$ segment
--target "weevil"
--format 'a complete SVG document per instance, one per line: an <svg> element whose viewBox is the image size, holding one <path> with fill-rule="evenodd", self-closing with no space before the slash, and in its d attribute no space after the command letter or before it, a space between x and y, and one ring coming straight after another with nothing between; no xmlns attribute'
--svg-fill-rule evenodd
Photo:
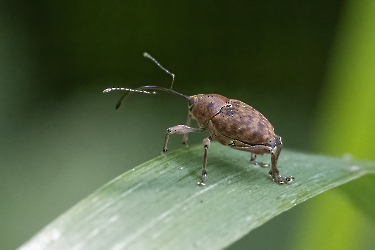
<svg viewBox="0 0 375 250"><path fill-rule="evenodd" d="M234 149L249 152L251 153L250 161L255 163L256 155L271 154L271 169L269 173L274 181L279 184L288 183L295 178L291 176L284 177L280 175L277 167L277 163L282 147L282 138L274 133L274 129L270 122L258 111L246 103L217 94L200 94L189 96L177 92L172 89L175 76L159 64L153 57L144 52L144 56L152 60L162 69L173 77L172 84L170 89L156 86L143 86L135 89L123 88L108 88L103 91L105 93L118 90L127 92L120 98L116 106L117 110L126 96L130 93L135 92L149 94L156 94L160 92L164 92L175 95L188 101L188 117L186 125L179 125L168 128L165 137L163 148L163 152L167 152L167 146L170 134L183 134L183 143L187 145L188 137L188 133L208 131L209 136L203 140L204 152L201 180L197 185L205 185L207 178L207 152L212 141L217 141L224 146L228 146ZM192 119L196 120L199 127L194 129L190 124Z"/></svg>

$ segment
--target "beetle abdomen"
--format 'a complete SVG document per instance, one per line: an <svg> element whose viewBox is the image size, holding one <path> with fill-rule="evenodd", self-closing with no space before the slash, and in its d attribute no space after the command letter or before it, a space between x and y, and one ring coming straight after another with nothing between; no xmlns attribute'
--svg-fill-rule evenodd
<svg viewBox="0 0 375 250"><path fill-rule="evenodd" d="M253 145L264 144L270 141L274 136L274 128L266 118L259 112L252 107L240 101L232 99L229 99L227 104L211 119L213 125L221 134L230 138L234 139Z"/></svg>
<svg viewBox="0 0 375 250"><path fill-rule="evenodd" d="M200 124L201 124L206 127L209 120L219 112L222 108L229 100L228 98L217 94L200 94L189 97L190 100L193 100L192 103L190 112L198 122Z"/></svg>

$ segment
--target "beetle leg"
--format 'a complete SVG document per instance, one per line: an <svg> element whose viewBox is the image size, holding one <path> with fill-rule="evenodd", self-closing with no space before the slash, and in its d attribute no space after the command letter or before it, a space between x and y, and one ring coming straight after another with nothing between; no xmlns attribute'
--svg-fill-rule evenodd
<svg viewBox="0 0 375 250"><path fill-rule="evenodd" d="M205 184L207 177L206 167L207 161L207 151L210 146L210 142L211 142L209 137L208 137L203 140L204 148L205 152L204 153L203 165L202 170L201 182L198 182L198 185L205 185Z"/></svg>
<svg viewBox="0 0 375 250"><path fill-rule="evenodd" d="M251 157L250 162L251 164L259 166L263 168L268 168L269 166L270 165L262 162L260 162L256 161L256 156L258 156L254 153L251 153Z"/></svg>
<svg viewBox="0 0 375 250"><path fill-rule="evenodd" d="M254 165L257 165L263 168L268 168L269 166L269 164L264 164L266 163L256 161L257 154L256 156L256 154L251 152L251 156L250 163Z"/></svg>
<svg viewBox="0 0 375 250"><path fill-rule="evenodd" d="M231 146L231 148L238 150L244 151L251 152L251 157L250 162L253 164L264 168L268 168L269 166L269 164L264 163L255 161L256 157L257 154L261 155L266 154L270 154L271 152L271 148L267 146L261 145L254 145L254 146L235 140Z"/></svg>
<svg viewBox="0 0 375 250"><path fill-rule="evenodd" d="M257 155L253 153L251 153L251 157L250 161L252 162L256 162L255 161Z"/></svg>
<svg viewBox="0 0 375 250"><path fill-rule="evenodd" d="M272 150L271 154L271 158L272 166L270 171L269 172L269 173L274 181L279 184L282 184L287 183L293 180L295 178L291 176L284 177L279 174L279 170L277 168L277 164L278 158L280 154L282 148L282 144L281 137L280 137L276 135L275 137L276 141L276 145Z"/></svg>
<svg viewBox="0 0 375 250"><path fill-rule="evenodd" d="M272 165L271 169L269 173L274 181L279 184L282 184L287 183L295 179L291 176L287 177L284 177L279 174L279 170L277 168L277 162L282 148L282 144L281 137L275 135L275 144L271 146L259 145L254 145L254 146L246 144L242 142L235 140L232 143L231 148L243 151L251 152L253 157L253 154L258 154L263 155L264 153L269 154L271 154L271 161ZM267 167L267 164L259 163L258 164L262 167Z"/></svg>
<svg viewBox="0 0 375 250"><path fill-rule="evenodd" d="M188 138L188 133L186 133L183 135L183 139L182 143L186 145L187 146L189 145L187 144ZM186 126L190 127L191 121L191 115L189 111L187 119Z"/></svg>
<svg viewBox="0 0 375 250"><path fill-rule="evenodd" d="M192 132L200 132L204 131L204 128L194 128L184 125L179 125L172 127L168 128L166 133L165 138L163 149L163 152L166 152L167 150L167 144L169 139L169 135L172 134L186 134Z"/></svg>

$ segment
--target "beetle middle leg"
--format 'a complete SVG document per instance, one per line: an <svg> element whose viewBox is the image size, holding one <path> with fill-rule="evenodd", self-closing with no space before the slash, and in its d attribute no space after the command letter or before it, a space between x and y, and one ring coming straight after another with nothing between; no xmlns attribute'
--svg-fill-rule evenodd
<svg viewBox="0 0 375 250"><path fill-rule="evenodd" d="M207 166L207 151L210 146L210 137L203 139L204 148L205 152L204 153L203 165L202 170L201 182L198 182L198 185L205 185L205 183L207 179L206 164Z"/></svg>
<svg viewBox="0 0 375 250"><path fill-rule="evenodd" d="M257 155L253 153L251 153L251 157L250 161L252 162L256 162L255 161Z"/></svg>
<svg viewBox="0 0 375 250"><path fill-rule="evenodd" d="M206 129L202 128L194 128L184 125L179 125L172 127L168 128L166 133L165 138L163 149L163 153L167 151L167 144L169 139L169 135L172 134L184 134L184 135L191 132L202 132Z"/></svg>
<svg viewBox="0 0 375 250"><path fill-rule="evenodd" d="M270 154L271 152L271 148L267 146L263 145L250 145L246 143L237 140L233 140L231 144L229 146L234 149L243 151L250 152L251 154L250 162L254 165L260 166L260 167L264 168L268 168L270 164L266 164L262 162L257 162L256 159L257 154L261 155L266 154Z"/></svg>
<svg viewBox="0 0 375 250"><path fill-rule="evenodd" d="M269 166L269 164L264 164L266 163L256 161L256 156L257 156L256 154L251 152L250 164L251 162L254 166L255 165L259 166L263 168L268 168Z"/></svg>

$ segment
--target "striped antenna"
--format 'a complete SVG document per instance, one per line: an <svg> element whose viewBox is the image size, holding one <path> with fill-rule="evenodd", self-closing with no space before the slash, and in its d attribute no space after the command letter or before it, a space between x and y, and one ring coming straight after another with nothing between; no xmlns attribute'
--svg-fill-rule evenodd
<svg viewBox="0 0 375 250"><path fill-rule="evenodd" d="M123 100L131 93L138 93L153 94L157 94L161 92L164 92L186 99L189 97L171 89L155 86L141 86L140 88L134 89L116 87L112 88L108 88L104 90L103 89L103 93L106 93L114 91L125 91L125 92L116 105L116 110L119 108Z"/></svg>
<svg viewBox="0 0 375 250"><path fill-rule="evenodd" d="M112 88L108 88L104 90L103 89L103 93L107 93L113 91L124 91L135 92L149 94L156 94L156 92L151 92L143 90L136 89L122 88L118 87L114 87Z"/></svg>
<svg viewBox="0 0 375 250"><path fill-rule="evenodd" d="M159 62L146 52L144 52L143 56L150 59L156 63L159 67L167 73L171 75L173 79L172 78L172 83L170 89L172 89L175 77L175 75L174 74L170 72L162 66Z"/></svg>
<svg viewBox="0 0 375 250"><path fill-rule="evenodd" d="M132 89L126 88L114 87L112 88L108 88L104 90L103 89L103 93L106 93L114 91L126 91L126 94L125 92L117 103L116 106L116 111L119 108L122 102L130 93L134 92L138 93L153 94L158 94L155 91L151 92L139 89Z"/></svg>

